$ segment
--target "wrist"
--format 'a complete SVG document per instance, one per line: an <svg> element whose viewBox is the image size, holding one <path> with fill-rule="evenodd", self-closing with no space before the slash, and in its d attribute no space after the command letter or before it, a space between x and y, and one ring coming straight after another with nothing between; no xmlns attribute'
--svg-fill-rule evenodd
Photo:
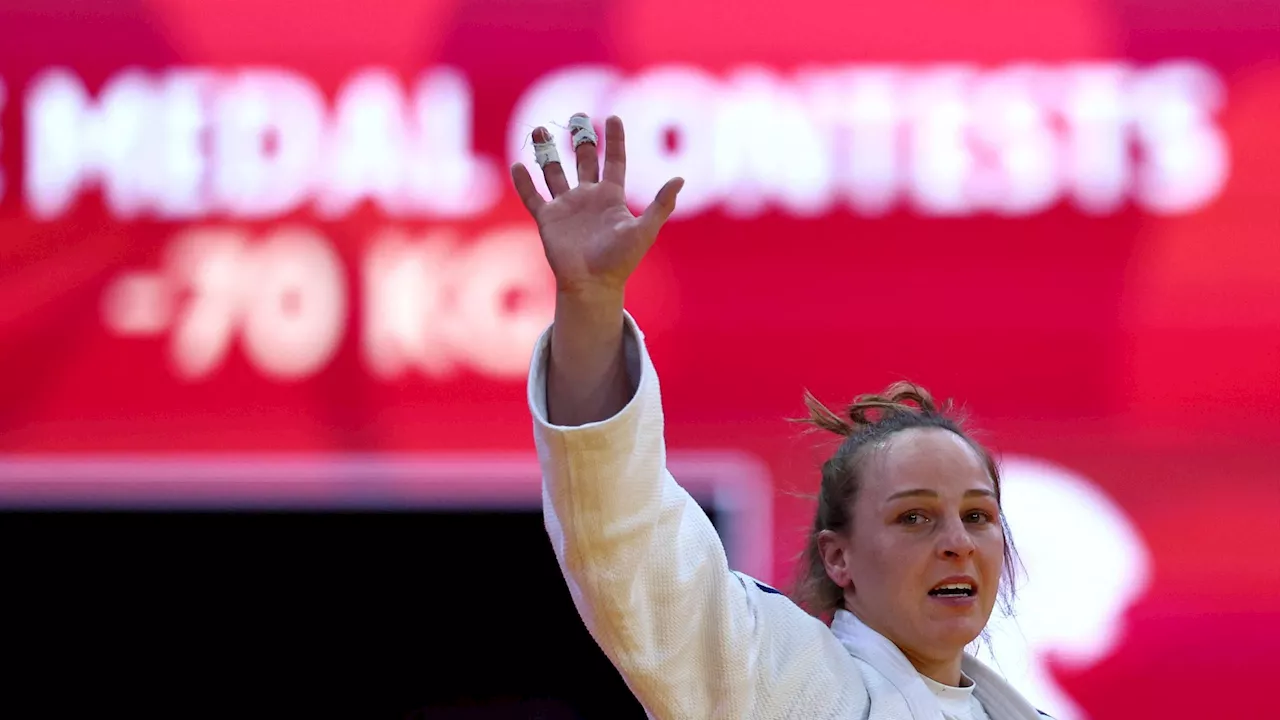
<svg viewBox="0 0 1280 720"><path fill-rule="evenodd" d="M623 294L619 291L599 291L587 293L577 292L557 294L551 343L553 356L582 359L598 357L607 358L620 346L624 323L624 305Z"/></svg>
<svg viewBox="0 0 1280 720"><path fill-rule="evenodd" d="M561 309L570 311L577 315L592 314L611 314L621 311L625 303L625 291L623 287L614 287L606 285L580 285L570 288L558 287L556 295L556 305L558 313Z"/></svg>

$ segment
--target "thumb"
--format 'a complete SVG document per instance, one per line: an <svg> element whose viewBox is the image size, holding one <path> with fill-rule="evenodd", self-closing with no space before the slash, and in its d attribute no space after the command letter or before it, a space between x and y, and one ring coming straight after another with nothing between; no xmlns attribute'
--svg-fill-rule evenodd
<svg viewBox="0 0 1280 720"><path fill-rule="evenodd" d="M640 223L647 233L655 237L657 233L673 212L676 204L676 198L685 183L682 178L677 177L670 180L660 188L654 199L643 212L640 218Z"/></svg>

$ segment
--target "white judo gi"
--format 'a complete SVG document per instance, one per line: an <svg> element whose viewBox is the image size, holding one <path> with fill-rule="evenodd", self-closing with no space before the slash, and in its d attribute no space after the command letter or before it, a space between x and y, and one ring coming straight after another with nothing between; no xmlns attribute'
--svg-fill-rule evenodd
<svg viewBox="0 0 1280 720"><path fill-rule="evenodd" d="M839 611L830 627L812 617L779 592L729 568L720 538L700 507L666 470L663 415L658 379L638 328L628 313L625 334L629 372L638 389L623 410L608 420L576 427L552 426L546 419L546 379L550 330L537 343L527 384L542 475L546 528L577 608L587 627L651 717L669 719L737 718L831 720L936 720L947 717L999 720L1039 720L1043 716L995 673L970 656L963 658L963 673L974 682L969 713L924 679L893 644L845 611Z"/></svg>

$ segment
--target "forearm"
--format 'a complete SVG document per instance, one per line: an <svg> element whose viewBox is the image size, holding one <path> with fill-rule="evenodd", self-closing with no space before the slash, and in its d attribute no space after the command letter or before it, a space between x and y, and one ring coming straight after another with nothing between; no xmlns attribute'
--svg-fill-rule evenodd
<svg viewBox="0 0 1280 720"><path fill-rule="evenodd" d="M544 517L549 538L577 608L592 635L654 717L691 718L743 718L759 696L757 664L762 644L755 603L764 592L734 576L715 528L693 498L666 472L660 387L639 328L621 316L621 338L606 345L599 339L612 336L612 322L599 305L584 314L593 322L555 327L539 341L532 359L528 391L543 482ZM598 422L574 426L550 421L547 390L555 332L596 326L598 333L564 333L565 346L592 360L596 379L625 377L636 384L634 394L612 395L618 411L610 413L603 402L560 397L561 406L575 401L602 416ZM612 362L615 343L623 343L626 361ZM582 308L565 304L559 317L568 318ZM621 385L598 383L599 388L616 391ZM580 381L565 372L575 390Z"/></svg>
<svg viewBox="0 0 1280 720"><path fill-rule="evenodd" d="M547 410L549 423L561 426L576 426L608 419L623 409L634 393L634 380L628 374L623 338L623 292L599 291L593 294L565 293L558 294L551 336L547 386Z"/></svg>

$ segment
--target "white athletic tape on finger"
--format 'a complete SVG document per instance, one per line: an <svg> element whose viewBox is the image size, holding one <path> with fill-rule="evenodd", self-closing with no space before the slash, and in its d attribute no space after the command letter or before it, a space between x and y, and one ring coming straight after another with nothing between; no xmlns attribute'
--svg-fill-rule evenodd
<svg viewBox="0 0 1280 720"><path fill-rule="evenodd" d="M533 146L536 161L539 167L544 167L549 163L560 163L560 158L553 137L549 137L546 142L534 142Z"/></svg>
<svg viewBox="0 0 1280 720"><path fill-rule="evenodd" d="M569 125L573 141L573 146L575 150L583 143L588 142L598 146L598 136L589 118L580 116L574 116L570 118Z"/></svg>

